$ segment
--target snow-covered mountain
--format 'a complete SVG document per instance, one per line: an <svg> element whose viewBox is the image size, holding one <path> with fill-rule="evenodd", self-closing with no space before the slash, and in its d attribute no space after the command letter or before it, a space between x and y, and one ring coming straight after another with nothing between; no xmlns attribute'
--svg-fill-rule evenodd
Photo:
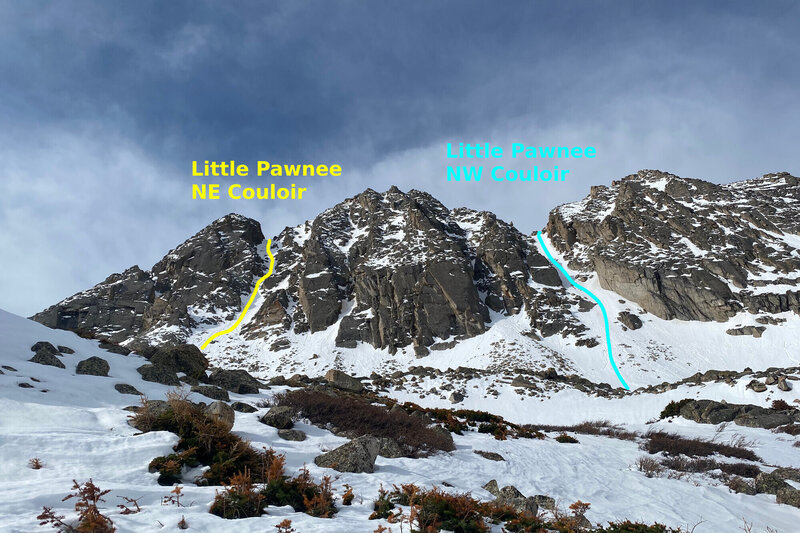
<svg viewBox="0 0 800 533"><path fill-rule="evenodd" d="M549 262L534 235L525 235L493 214L461 208L450 210L425 192L391 189L383 193L368 190L327 210L313 220L285 230L271 240L276 270L263 284L240 329L213 342L206 351L214 364L244 368L262 375L301 372L316 376L333 367L364 375L374 372L384 375L419 365L444 370L464 366L492 375L542 372L550 368L600 384L619 385L608 361L602 315L590 298L563 279ZM723 186L654 171L643 171L606 187L594 187L587 199L553 209L544 236L553 254L605 303L609 313L613 352L622 372L634 388L683 379L697 372L797 365L797 351L791 348L798 325L799 267L798 179L783 173ZM211 333L234 322L254 283L268 268L263 234L257 221L233 214L216 221L173 250L147 272L135 266L32 317L50 327L68 329L140 350L144 345L187 341L200 345Z"/></svg>
<svg viewBox="0 0 800 533"><path fill-rule="evenodd" d="M423 191L368 190L273 238L274 272L261 286L240 328L213 341L204 351L186 347L201 371L177 371L182 356L152 348L186 342L200 347L211 334L234 324L256 281L268 271L266 241L259 222L234 214L216 220L145 271L135 266L26 319L0 311L0 465L0 531L34 531L43 505L72 518L72 500L61 502L75 478L111 490L101 511L123 532L176 526L183 516L193 531L271 531L286 518L301 532L399 531L397 521L369 520L380 489L411 483L488 502L498 498L498 486L513 485L513 493L555 499L561 509L578 499L593 504L584 517L595 525L626 519L663 523L699 533L793 531L800 516L800 366L798 179L783 173L723 186L646 170L553 210L541 240L558 263L602 302L608 314L613 358L633 390L624 391L609 363L601 308L554 267L535 235L526 235L490 213L448 208ZM331 474L339 511L334 518L316 518L287 506L270 505L262 517L228 521L207 512L220 487L194 483L207 464L179 469L186 508L163 503L171 488L158 485L159 473L147 471L151 459L180 451L178 436L168 431L139 432L127 422L140 393L159 401L180 384L193 403L223 398L235 435L285 455L287 473L306 468L314 481ZM314 461L356 437L325 421L314 423L295 412L294 426L306 439L296 442L264 420L277 396L288 391L325 393L325 403L346 399L423 419L426 430L447 428L424 412L447 413L452 423L469 417L515 424L551 424L536 438L493 436L491 424L447 434L455 448L425 456L375 456L373 472L337 472ZM648 449L653 435L666 431L691 448L678 453ZM236 375L253 385L248 391L214 377L220 369L245 369L270 383ZM115 507L121 497L138 497L142 511L130 515ZM349 486L355 493L354 505L345 507L339 498ZM698 454L694 437L714 449ZM680 402L669 415L660 416L669 402ZM39 458L45 468L29 468L31 458ZM490 524L494 533L509 524ZM541 507L544 520L555 515ZM350 388L342 392L337 376Z"/></svg>

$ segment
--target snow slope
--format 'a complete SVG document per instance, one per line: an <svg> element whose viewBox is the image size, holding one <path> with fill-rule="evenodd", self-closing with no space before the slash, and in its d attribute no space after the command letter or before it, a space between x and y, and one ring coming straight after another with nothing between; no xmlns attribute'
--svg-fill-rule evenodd
<svg viewBox="0 0 800 533"><path fill-rule="evenodd" d="M455 437L456 451L423 459L386 459L379 456L375 474L336 474L334 484L340 495L345 482L353 487L356 495L353 507L342 507L334 519L320 519L293 512L290 508L269 508L266 516L231 522L207 513L216 489L185 484L182 508L160 503L170 488L159 486L146 466L153 457L169 453L177 437L160 431L139 435L127 423L126 406L138 403L135 396L118 394L112 385L128 382L153 399L163 398L168 387L141 381L135 369L145 361L136 355L122 356L105 352L92 341L0 311L0 364L6 366L0 376L0 531L18 532L41 531L35 518L45 504L69 516L71 503L60 501L76 478L80 483L91 477L98 486L110 490L103 508L121 532L173 529L184 515L192 531L270 531L285 517L301 532L372 532L380 522L366 520L379 487L411 482L429 486L451 483L453 491L470 491L477 498L492 498L481 486L493 478L501 485L512 484L527 495L547 494L566 504L578 499L593 503L587 516L593 523L626 518L691 527L699 523L694 532L739 532L743 516L759 532L769 526L783 533L796 531L800 510L775 503L773 496L739 496L710 478L697 474L687 479L647 478L632 465L641 454L638 443L578 434L579 444L560 444L552 439L497 441L487 435L473 433ZM560 392L543 401L526 399L509 390L488 403L473 395L467 398L465 406L496 412L516 420L565 423L603 417L622 423L630 429L642 431L670 399L698 396L752 402L767 402L742 386L713 385L681 388L662 395L636 395L614 400L587 396L574 390ZM276 430L258 422L259 413L237 414L234 431L258 446L269 446L286 455L289 473L307 464L314 478L335 472L314 466L313 457L346 441L304 422L297 425L310 436L304 443L279 440ZM730 426L714 437L724 441L739 434L757 442L753 449L772 465L800 465L800 449L792 446L794 437L776 435L768 431ZM61 356L66 370L30 363L32 343L43 340L73 348L77 354ZM103 357L111 364L110 378L75 375L75 363L89 356ZM684 434L713 437L717 428L681 420L656 424ZM123 517L117 508L121 496L138 498L143 512ZM474 455L473 450L490 450L504 455L505 462L493 462ZM257 395L231 397L253 404L281 389L275 388ZM46 465L39 471L26 467L30 458L39 457ZM403 398L400 391L395 396L424 404L435 399ZM796 392L784 393L788 402L797 397ZM31 383L34 388L19 388L19 382Z"/></svg>

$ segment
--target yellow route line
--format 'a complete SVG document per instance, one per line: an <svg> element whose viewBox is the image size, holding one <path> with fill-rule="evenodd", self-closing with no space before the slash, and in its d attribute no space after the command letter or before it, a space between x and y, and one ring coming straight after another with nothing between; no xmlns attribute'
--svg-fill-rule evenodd
<svg viewBox="0 0 800 533"><path fill-rule="evenodd" d="M271 239L267 239L266 252L270 260L269 270L266 275L262 276L256 283L252 293L248 301L244 307L239 317L233 325L226 329L213 334L202 344L201 349L205 349L211 341L220 336L231 332L237 328L243 320L246 313L255 298L259 288L263 281L272 275L274 266L274 257L271 251Z"/></svg>

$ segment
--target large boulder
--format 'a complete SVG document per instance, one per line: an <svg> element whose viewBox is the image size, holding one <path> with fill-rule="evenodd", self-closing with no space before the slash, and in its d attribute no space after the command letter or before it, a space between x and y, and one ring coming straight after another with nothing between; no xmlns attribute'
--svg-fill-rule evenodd
<svg viewBox="0 0 800 533"><path fill-rule="evenodd" d="M174 346L164 346L149 350L145 354L153 365L161 366L169 369L177 373L181 372L193 378L198 379L205 376L205 371L209 366L209 362L197 346L190 344L182 344Z"/></svg>
<svg viewBox="0 0 800 533"><path fill-rule="evenodd" d="M211 385L196 385L191 388L191 391L202 395L215 400L229 401L230 400L228 392L224 389Z"/></svg>
<svg viewBox="0 0 800 533"><path fill-rule="evenodd" d="M448 398L448 400L452 403L459 403L463 401L465 396L461 393L457 391L452 391Z"/></svg>
<svg viewBox="0 0 800 533"><path fill-rule="evenodd" d="M32 345L30 349L37 354L46 354L55 355L59 353L58 349L54 345L49 342L45 341L39 341Z"/></svg>
<svg viewBox="0 0 800 533"><path fill-rule="evenodd" d="M776 495L776 502L779 504L784 504L789 505L800 508L800 491L796 489L792 488L785 488L778 491Z"/></svg>
<svg viewBox="0 0 800 533"><path fill-rule="evenodd" d="M684 404L679 411L680 416L699 423L716 424L727 422L733 422L740 426L770 429L792 422L792 417L789 413L753 405L731 404L710 400L692 400Z"/></svg>
<svg viewBox="0 0 800 533"><path fill-rule="evenodd" d="M387 458L397 458L404 457L407 455L399 444L395 439L388 437L378 437L379 447L378 455Z"/></svg>
<svg viewBox="0 0 800 533"><path fill-rule="evenodd" d="M264 387L257 379L244 370L239 369L233 370L217 369L211 373L208 380L211 384L216 385L234 393L243 394L257 394L260 388Z"/></svg>
<svg viewBox="0 0 800 533"><path fill-rule="evenodd" d="M114 385L114 387L119 393L124 394L136 395L141 396L142 394L140 391L131 385L123 383L119 383Z"/></svg>
<svg viewBox="0 0 800 533"><path fill-rule="evenodd" d="M146 364L136 369L141 375L143 380L162 384L170 386L179 386L180 382L176 373L168 368L156 365Z"/></svg>
<svg viewBox="0 0 800 533"><path fill-rule="evenodd" d="M232 403L231 405L234 410L238 412L247 413L252 413L257 411L257 409L251 405L247 403L243 402L237 402Z"/></svg>
<svg viewBox="0 0 800 533"><path fill-rule="evenodd" d="M500 489L495 502L499 505L512 507L514 509L518 512L526 512L535 515L538 513L538 505L534 497L526 497L513 486L506 486Z"/></svg>
<svg viewBox="0 0 800 533"><path fill-rule="evenodd" d="M756 406L736 417L733 422L741 426L768 429L772 429L782 425L788 424L792 422L792 418L789 414L771 409L763 408Z"/></svg>
<svg viewBox="0 0 800 533"><path fill-rule="evenodd" d="M363 384L358 380L338 370L332 369L325 374L325 378L328 382L328 383L337 388L353 392L359 392L363 390Z"/></svg>
<svg viewBox="0 0 800 533"><path fill-rule="evenodd" d="M235 419L235 411L227 403L220 401L216 401L203 408L204 413L208 416L224 424L228 431L232 429Z"/></svg>
<svg viewBox="0 0 800 533"><path fill-rule="evenodd" d="M110 367L107 361L99 357L94 356L78 362L76 369L76 374L99 376L108 377Z"/></svg>
<svg viewBox="0 0 800 533"><path fill-rule="evenodd" d="M497 481L493 479L481 487L486 490L491 494L497 498L500 494L500 490Z"/></svg>
<svg viewBox="0 0 800 533"><path fill-rule="evenodd" d="M640 318L634 314L628 311L623 311L618 314L618 320L625 326L630 329L635 330L640 329L643 324Z"/></svg>
<svg viewBox="0 0 800 533"><path fill-rule="evenodd" d="M63 369L65 368L65 365L60 361L56 355L46 352L48 351L39 350L29 361L39 364L48 366L52 366Z"/></svg>
<svg viewBox="0 0 800 533"><path fill-rule="evenodd" d="M284 440L293 441L304 441L306 438L306 433L300 430L292 429L278 429L278 436Z"/></svg>
<svg viewBox="0 0 800 533"><path fill-rule="evenodd" d="M754 378L746 387L758 393L765 392L767 388L766 384Z"/></svg>
<svg viewBox="0 0 800 533"><path fill-rule="evenodd" d="M375 462L381 447L379 439L371 436L362 436L347 443L331 451L317 457L313 460L317 466L334 469L340 472L349 472L356 473L360 472L373 473Z"/></svg>
<svg viewBox="0 0 800 533"><path fill-rule="evenodd" d="M555 499L549 496L545 495L536 495L532 497L540 508L550 511L556 510L556 503Z"/></svg>
<svg viewBox="0 0 800 533"><path fill-rule="evenodd" d="M800 483L800 469L788 467L781 467L774 470L772 474L783 480L790 480L795 482Z"/></svg>
<svg viewBox="0 0 800 533"><path fill-rule="evenodd" d="M258 420L265 424L280 429L291 429L293 426L293 419L297 412L294 408L287 406L274 406Z"/></svg>
<svg viewBox="0 0 800 533"><path fill-rule="evenodd" d="M442 451L451 451L455 450L455 446L452 434L449 430L441 426L436 425L431 428L431 429L440 435L444 441L441 447Z"/></svg>
<svg viewBox="0 0 800 533"><path fill-rule="evenodd" d="M793 489L790 485L783 480L777 475L773 473L767 473L761 472L755 479L755 488L758 493L766 493L776 495L782 490Z"/></svg>

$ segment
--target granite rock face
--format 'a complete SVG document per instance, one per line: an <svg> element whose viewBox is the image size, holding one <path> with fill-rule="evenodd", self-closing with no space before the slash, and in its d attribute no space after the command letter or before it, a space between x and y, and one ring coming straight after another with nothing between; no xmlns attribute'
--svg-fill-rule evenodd
<svg viewBox="0 0 800 533"><path fill-rule="evenodd" d="M562 313L558 307L572 305L562 293L559 274L539 252L534 240L490 213L461 209L450 210L426 193L414 190L405 193L394 187L383 194L370 189L327 210L311 222L284 230L274 241L279 243L274 275L263 283L264 299L254 319L242 327L246 338L267 338L276 352L288 347L287 333L319 332L335 326L337 347L354 348L361 342L392 353L410 346L418 357L425 356L438 339L463 339L486 332L492 311L506 315L526 313L533 331L545 336L560 333L580 334L585 327L568 313Z"/></svg>
<svg viewBox="0 0 800 533"><path fill-rule="evenodd" d="M409 347L420 358L428 354L431 346L479 335L488 329L492 311L508 316L525 313L533 336L581 335L587 328L566 309L580 302L564 293L558 273L539 251L534 237L522 233L490 213L461 208L450 210L426 193L413 190L406 193L394 187L383 194L370 189L327 210L312 221L284 230L272 242L276 270L262 285L258 307L240 329L245 340L263 339L272 352L291 348L290 335L335 328L335 345L347 349L363 343L392 352ZM141 351L149 346L183 344L197 327L220 324L236 317L256 278L267 272L264 238L258 222L233 214L219 219L170 252L148 271L135 266L34 315L33 319L50 327L72 330Z"/></svg>
<svg viewBox="0 0 800 533"><path fill-rule="evenodd" d="M769 174L760 178L722 185L677 176L654 170L644 170L606 186L592 187L590 195L582 201L557 207L550 213L546 231L552 243L566 258L570 267L588 273L596 271L601 285L640 305L645 310L661 318L706 321L725 321L743 309L753 313L800 312L800 259L795 252L800 234L800 186L798 178L785 173Z"/></svg>
<svg viewBox="0 0 800 533"><path fill-rule="evenodd" d="M240 310L242 295L252 290L254 276L262 276L265 270L263 236L259 223L243 216L232 214L217 220L171 251L148 271L134 266L119 274L113 274L95 287L72 296L35 315L31 318L51 328L69 330L106 339L114 343L128 342L127 347L142 348L148 345L175 344L183 342L192 329L202 324L217 324L232 317Z"/></svg>

